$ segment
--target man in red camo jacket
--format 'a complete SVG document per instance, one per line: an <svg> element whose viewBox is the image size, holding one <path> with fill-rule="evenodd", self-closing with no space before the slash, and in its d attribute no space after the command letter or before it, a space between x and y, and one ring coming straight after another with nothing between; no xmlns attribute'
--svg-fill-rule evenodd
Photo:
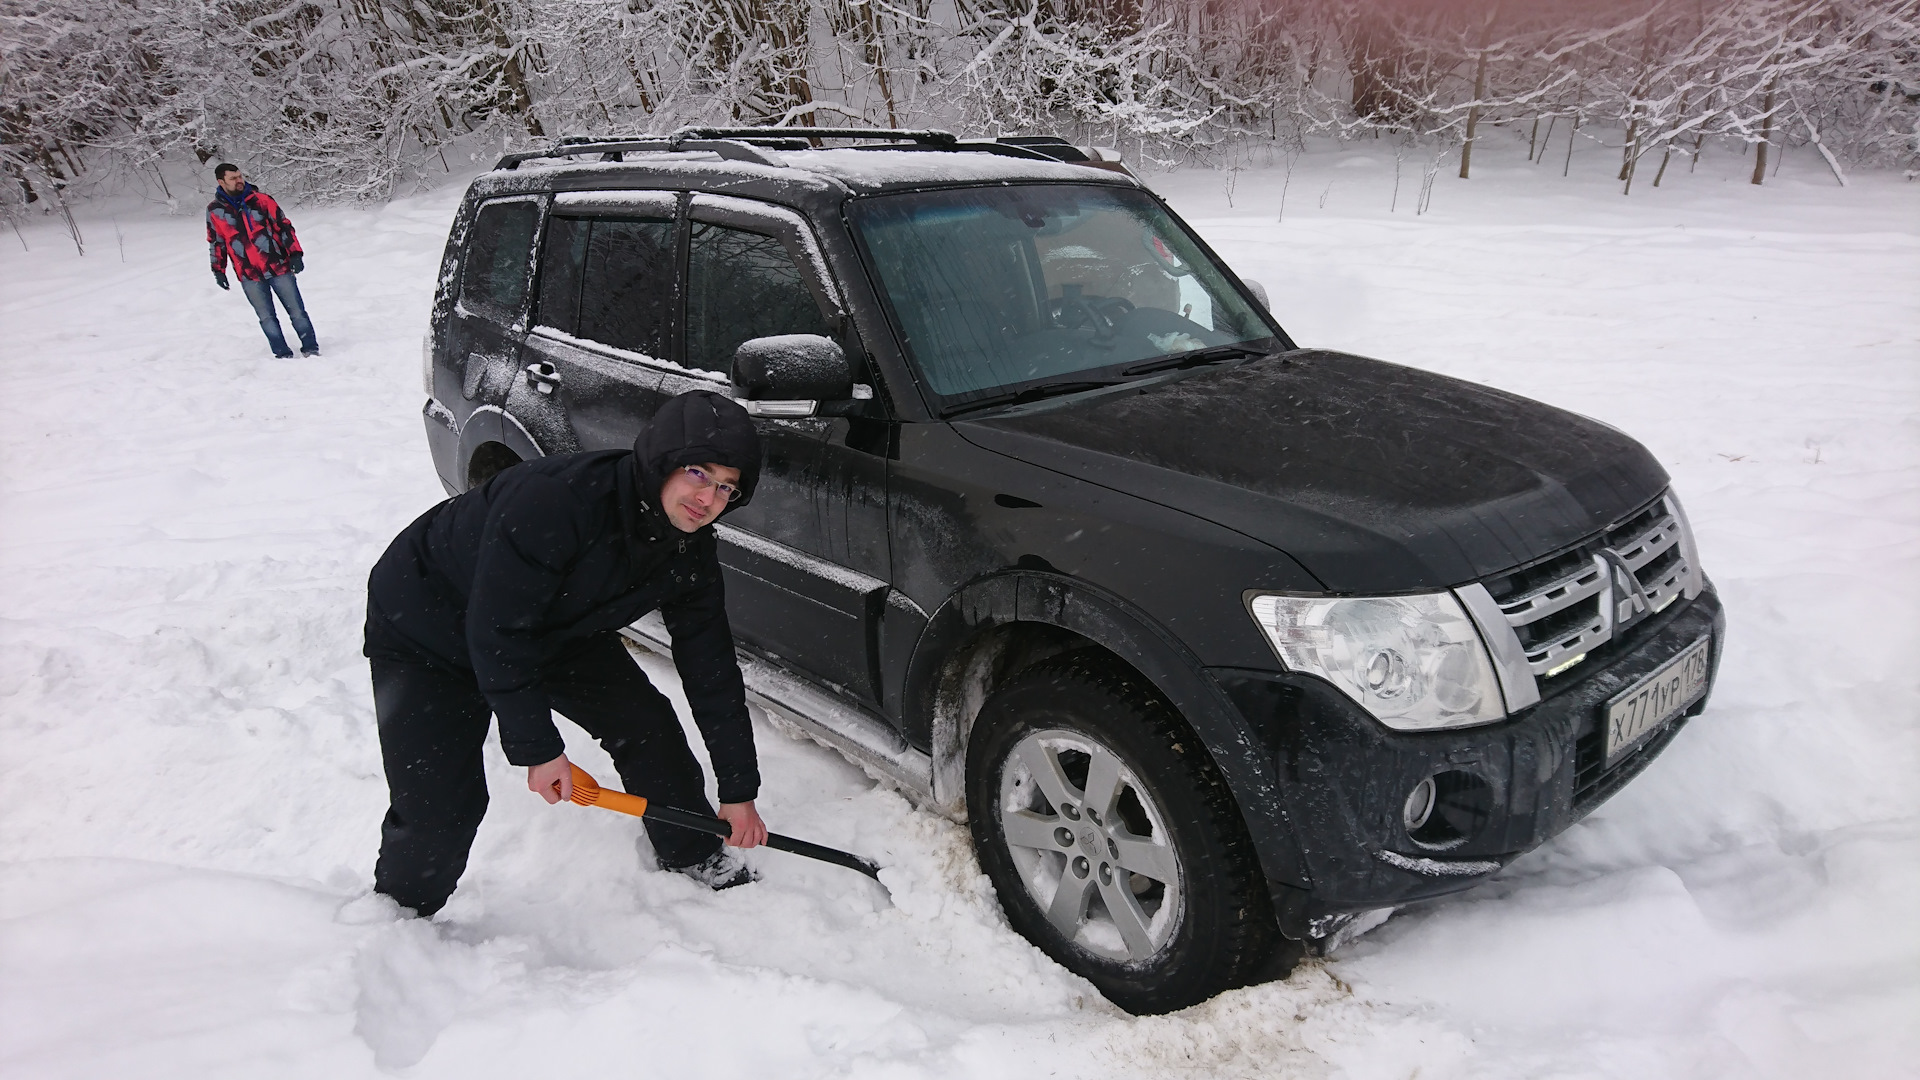
<svg viewBox="0 0 1920 1080"><path fill-rule="evenodd" d="M304 269L304 256L293 226L276 201L247 182L238 166L223 162L214 169L218 188L207 209L207 229L213 275L221 289L230 289L224 266L230 260L276 357L292 357L275 312L273 299L277 296L301 342L301 356L319 356L317 338L304 307L295 276Z"/></svg>

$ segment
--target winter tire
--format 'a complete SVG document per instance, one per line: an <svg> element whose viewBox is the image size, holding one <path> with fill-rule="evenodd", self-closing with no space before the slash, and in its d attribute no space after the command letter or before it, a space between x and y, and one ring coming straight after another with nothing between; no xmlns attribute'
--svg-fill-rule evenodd
<svg viewBox="0 0 1920 1080"><path fill-rule="evenodd" d="M1064 966L1086 978L1114 1003L1134 1014L1176 1010L1246 982L1273 956L1278 937L1255 858L1231 794L1185 724L1151 688L1096 652L1060 656L1024 672L984 703L969 746L967 803L976 849L1013 927Z"/></svg>

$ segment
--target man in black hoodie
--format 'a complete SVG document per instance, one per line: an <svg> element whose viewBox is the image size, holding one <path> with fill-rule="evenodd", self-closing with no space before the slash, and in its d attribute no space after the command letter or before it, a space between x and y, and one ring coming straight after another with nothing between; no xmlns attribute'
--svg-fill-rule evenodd
<svg viewBox="0 0 1920 1080"><path fill-rule="evenodd" d="M696 390L665 402L632 450L559 455L523 463L425 513L397 537L371 573L365 639L390 800L375 875L375 889L425 917L440 909L457 884L488 800L482 755L490 714L498 718L502 748L509 763L528 768L528 787L554 804L571 795L570 767L551 714L557 710L595 737L610 754L626 789L662 804L710 814L701 771L670 705L630 657L616 631L657 607L673 640L673 659L715 770L721 816L734 827L728 844L752 848L767 834L754 806L759 780L750 722L726 613L712 521L750 499L762 463L758 435L743 408L719 394ZM752 874L710 834L646 823L658 863L717 889L752 881Z"/></svg>

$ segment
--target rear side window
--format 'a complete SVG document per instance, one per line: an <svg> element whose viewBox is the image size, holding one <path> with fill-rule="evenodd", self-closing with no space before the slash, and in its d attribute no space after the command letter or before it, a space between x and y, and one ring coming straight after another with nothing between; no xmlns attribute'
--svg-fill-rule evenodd
<svg viewBox="0 0 1920 1080"><path fill-rule="evenodd" d="M688 328L686 362L690 366L718 372L729 372L734 349L744 341L755 337L801 333L831 336L833 331L783 244L775 238L713 224L695 222L692 226L689 261Z"/></svg>
<svg viewBox="0 0 1920 1080"><path fill-rule="evenodd" d="M470 233L461 286L462 302L469 308L509 319L518 314L527 295L529 254L538 223L539 205L531 200L489 203L480 209Z"/></svg>
<svg viewBox="0 0 1920 1080"><path fill-rule="evenodd" d="M615 219L598 219L580 224L590 226L585 244L576 335L649 357L664 357L668 322L673 298L674 262L674 225L670 222Z"/></svg>
<svg viewBox="0 0 1920 1080"><path fill-rule="evenodd" d="M571 335L577 333L581 280L591 223L585 219L553 217L549 221L541 257L540 284L536 314L536 324L556 329Z"/></svg>

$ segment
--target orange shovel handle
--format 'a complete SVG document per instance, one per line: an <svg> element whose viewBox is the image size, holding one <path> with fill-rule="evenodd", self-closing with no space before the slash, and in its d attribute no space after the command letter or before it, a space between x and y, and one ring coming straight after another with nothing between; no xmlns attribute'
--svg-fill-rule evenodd
<svg viewBox="0 0 1920 1080"><path fill-rule="evenodd" d="M577 765L571 765L573 787L572 802L584 806L595 806L639 817L644 816L648 805L647 798L618 791L602 788L592 776Z"/></svg>

